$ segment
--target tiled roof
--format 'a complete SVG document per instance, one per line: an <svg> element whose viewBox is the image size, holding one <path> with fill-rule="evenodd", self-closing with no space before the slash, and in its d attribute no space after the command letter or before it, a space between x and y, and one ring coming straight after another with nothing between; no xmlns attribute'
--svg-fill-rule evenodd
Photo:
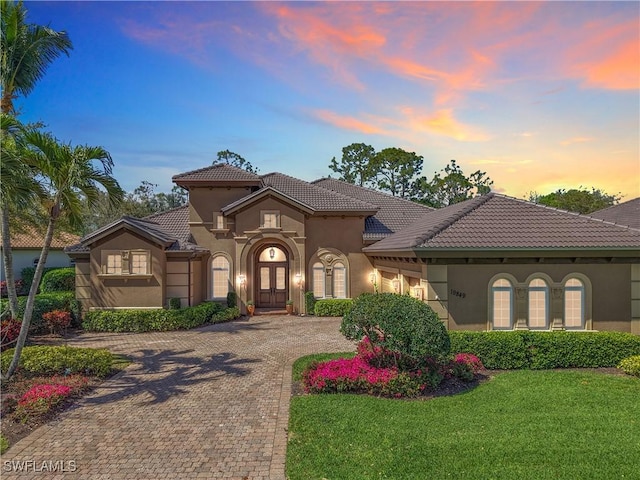
<svg viewBox="0 0 640 480"><path fill-rule="evenodd" d="M94 239L109 231L128 225L146 234L167 245L165 249L173 251L185 251L202 250L192 240L188 224L189 206L185 205L177 208L141 219L129 216L125 216L109 224L104 226L81 239L79 243L66 249L67 253L81 253L89 251L88 244Z"/></svg>
<svg viewBox="0 0 640 480"><path fill-rule="evenodd" d="M534 204L526 201L492 193L428 213L413 225L366 248L367 252L391 250L487 250L532 249L539 250L550 249L640 249L640 231L612 224L586 216Z"/></svg>
<svg viewBox="0 0 640 480"><path fill-rule="evenodd" d="M44 241L45 231L40 232L31 226L21 226L19 232L15 228L10 231L10 243L12 249L42 249L44 245ZM77 243L80 237L76 235L60 231L56 231L53 238L50 249L62 249L67 246Z"/></svg>
<svg viewBox="0 0 640 480"><path fill-rule="evenodd" d="M427 213L434 210L433 208L410 201L368 188L362 187L332 178L322 178L310 183L320 187L370 203L379 207L378 213L366 218L364 239L379 239L405 228Z"/></svg>
<svg viewBox="0 0 640 480"><path fill-rule="evenodd" d="M260 176L246 171L240 168L224 163L217 163L213 165L173 176L172 180L177 183L200 182L246 182L259 184L260 180Z"/></svg>
<svg viewBox="0 0 640 480"><path fill-rule="evenodd" d="M279 173L271 173L266 175L262 176L263 185L269 186L311 208L316 211L347 212L368 212L372 213L378 211L378 206L340 193L331 191L302 180Z"/></svg>
<svg viewBox="0 0 640 480"><path fill-rule="evenodd" d="M640 197L598 211L591 214L592 217L604 220L613 223L621 225L625 225L636 229L640 229Z"/></svg>

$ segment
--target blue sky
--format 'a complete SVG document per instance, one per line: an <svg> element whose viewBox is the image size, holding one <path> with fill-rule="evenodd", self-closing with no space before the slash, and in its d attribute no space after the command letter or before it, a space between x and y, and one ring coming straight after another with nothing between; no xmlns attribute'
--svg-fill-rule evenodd
<svg viewBox="0 0 640 480"><path fill-rule="evenodd" d="M327 165L346 145L361 141L377 148L400 147L424 156L424 174L430 177L454 158L467 174L481 168L494 180L494 190L522 199L531 191L547 193L558 188L595 187L630 198L640 196L640 5L636 2L492 2L326 3L296 2L50 2L26 2L28 21L67 31L75 47L70 56L57 59L29 98L17 102L23 121L43 121L59 139L77 144L101 145L111 152L116 165L115 176L126 190L131 191L144 179L159 185L158 191L169 191L172 175L211 164L219 150L229 149L243 156L263 172L280 171L309 181L332 173Z"/></svg>

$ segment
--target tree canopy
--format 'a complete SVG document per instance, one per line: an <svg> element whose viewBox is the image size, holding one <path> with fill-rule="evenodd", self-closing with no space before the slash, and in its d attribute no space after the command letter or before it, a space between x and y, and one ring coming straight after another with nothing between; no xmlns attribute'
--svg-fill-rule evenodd
<svg viewBox="0 0 640 480"><path fill-rule="evenodd" d="M217 154L217 158L213 163L225 163L245 170L248 172L256 174L258 173L258 169L255 167L248 161L244 158L238 154L227 149L228 150L219 151Z"/></svg>
<svg viewBox="0 0 640 480"><path fill-rule="evenodd" d="M536 192L529 193L529 201L552 207L583 214L588 214L617 204L622 199L621 195L609 194L602 190L591 186L591 191L580 187L577 189L558 189L557 191L544 195L540 195Z"/></svg>
<svg viewBox="0 0 640 480"><path fill-rule="evenodd" d="M329 168L340 175L339 179L343 181L361 186L366 186L371 184L375 179L375 175L372 171L372 162L376 154L375 150L372 146L361 143L355 143L345 146L342 150L343 154L340 163L336 162L336 157L333 157L330 163Z"/></svg>

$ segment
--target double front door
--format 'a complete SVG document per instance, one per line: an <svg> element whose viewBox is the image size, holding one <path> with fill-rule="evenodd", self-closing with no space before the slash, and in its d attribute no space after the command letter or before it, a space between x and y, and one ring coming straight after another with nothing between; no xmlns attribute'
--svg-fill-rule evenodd
<svg viewBox="0 0 640 480"><path fill-rule="evenodd" d="M256 306L260 308L284 308L288 297L287 280L287 263L270 263L258 263L257 268L257 302Z"/></svg>

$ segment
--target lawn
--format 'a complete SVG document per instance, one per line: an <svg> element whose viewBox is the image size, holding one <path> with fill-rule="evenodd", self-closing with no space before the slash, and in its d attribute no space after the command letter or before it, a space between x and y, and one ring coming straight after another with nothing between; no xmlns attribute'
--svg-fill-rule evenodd
<svg viewBox="0 0 640 480"><path fill-rule="evenodd" d="M394 400L355 395L324 395L292 397L286 470L289 479L519 479L640 479L640 378L587 371L536 371L522 370L498 374L473 390L457 395L426 400Z"/></svg>

